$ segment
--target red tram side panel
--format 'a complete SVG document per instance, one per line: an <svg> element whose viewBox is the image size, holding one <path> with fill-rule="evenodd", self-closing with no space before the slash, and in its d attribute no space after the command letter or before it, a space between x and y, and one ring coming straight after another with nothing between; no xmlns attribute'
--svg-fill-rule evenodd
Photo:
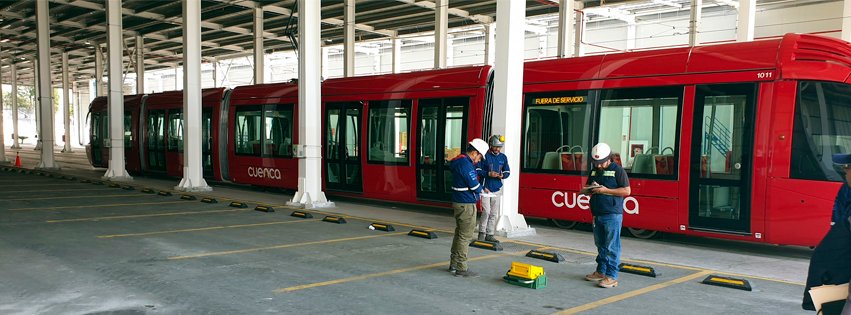
<svg viewBox="0 0 851 315"><path fill-rule="evenodd" d="M334 79L325 81L322 88L323 99L323 181L328 194L382 200L445 206L449 200L447 192L448 161L461 152L469 139L482 136L482 124L485 119L484 112L486 89L491 71L490 66L477 66L394 74ZM380 115L393 115L407 122L407 126L397 120L396 131L386 126ZM439 140L435 133L439 128L444 136Z"/></svg>
<svg viewBox="0 0 851 315"><path fill-rule="evenodd" d="M94 99L90 105L89 109L90 115L90 125L93 130L90 134L90 144L86 146L87 154L92 165L96 167L108 167L109 159L109 148L110 144L107 111L108 104L107 97L102 96ZM124 117L125 129L124 133L125 145L125 166L127 171L132 174L139 174L141 171L141 164L139 152L140 138L138 137L140 108L144 97L141 95L128 95L124 97Z"/></svg>
<svg viewBox="0 0 851 315"><path fill-rule="evenodd" d="M294 190L298 189L298 160L293 155L292 145L296 143L298 138L298 93L297 84L289 83L279 83L236 87L230 95L227 115L227 142L220 142L220 146L227 145L229 180L238 183Z"/></svg>
<svg viewBox="0 0 851 315"><path fill-rule="evenodd" d="M829 116L834 112L850 112L851 48L847 42L818 36L789 34L781 39L529 62L525 64L522 127L521 143L519 209L526 216L590 223L589 197L578 193L589 173L587 154L594 142L604 141L612 145L615 158L629 173L633 193L624 204L624 226L640 237L659 231L755 242L814 246L827 230L833 199L842 180L823 156L851 152L851 136ZM489 135L491 67L481 66L326 80L322 86L322 122L321 127L324 189L330 195L443 206L449 201L448 161L462 151L468 139ZM205 176L253 185L297 190L298 162L292 147L298 143L298 85L282 83L239 87L231 91L212 89L204 91L204 111L210 126L205 136ZM179 138L169 125L182 107L182 92L152 94L142 106L142 96L125 97L125 109L131 119L128 128L128 170L135 172L155 166L171 175L180 176ZM93 166L106 166L105 97L92 102L92 145L88 149ZM169 156L171 144L178 148Z"/></svg>
<svg viewBox="0 0 851 315"><path fill-rule="evenodd" d="M806 172L789 173L799 167L792 157L795 128L797 99L804 86L813 85L822 88L831 81L837 83L829 88L843 90L851 72L851 49L846 42L815 36L789 34L784 39L544 61L526 63L524 78L524 136L520 198L520 212L530 216L580 222L591 222L588 196L577 194L588 174L563 163L576 159L595 141L610 141L628 172L633 192L624 205L624 226L639 233L649 230L767 243L815 246L827 230L834 197L840 183L827 165L811 163L821 168L826 180L806 179ZM588 109L599 115L591 124L598 134L574 141L576 149L540 141L541 135L533 133L545 120L536 112L551 113L559 106L578 112ZM624 120L623 135L612 136L600 125L609 122L606 111L619 113L617 105L629 109L629 115L641 115L643 98L664 102L664 94L673 91L668 98L677 106L662 110L656 105L646 105L654 114L643 120ZM673 114L677 114L673 139L657 129L669 126L657 122L659 116ZM836 152L848 152L850 144L842 142L851 135L836 135ZM560 133L550 135L568 138L569 119L564 117ZM668 143L661 153L659 142ZM537 146L549 146L544 153ZM648 138L648 129L656 134ZM570 111L560 114L570 118ZM682 98L674 102L677 92Z"/></svg>
<svg viewBox="0 0 851 315"><path fill-rule="evenodd" d="M161 172L170 176L179 177L183 175L184 158L183 153L183 91L171 91L162 93L150 94L145 101L142 133L144 140L142 147L144 160L144 170L150 172ZM211 88L202 90L202 167L204 171L204 177L222 181L220 152L218 148L220 139L217 135L220 127L220 117L225 88Z"/></svg>

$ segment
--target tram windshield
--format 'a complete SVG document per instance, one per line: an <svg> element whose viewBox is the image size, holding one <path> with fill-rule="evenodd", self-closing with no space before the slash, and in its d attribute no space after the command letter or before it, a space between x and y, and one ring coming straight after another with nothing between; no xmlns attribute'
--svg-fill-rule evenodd
<svg viewBox="0 0 851 315"><path fill-rule="evenodd" d="M842 181L843 177L834 168L832 162L832 154L843 153L851 153L851 85L842 83L811 81L799 81L798 86L798 91L795 115L791 157L790 174L792 178L828 181Z"/></svg>

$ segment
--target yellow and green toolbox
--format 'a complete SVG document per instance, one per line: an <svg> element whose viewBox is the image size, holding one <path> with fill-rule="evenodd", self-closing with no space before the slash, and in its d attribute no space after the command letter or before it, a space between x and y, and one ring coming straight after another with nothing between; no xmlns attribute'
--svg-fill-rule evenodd
<svg viewBox="0 0 851 315"><path fill-rule="evenodd" d="M546 288L547 280L543 267L517 262L512 262L511 268L503 278L508 283L529 288L538 289Z"/></svg>

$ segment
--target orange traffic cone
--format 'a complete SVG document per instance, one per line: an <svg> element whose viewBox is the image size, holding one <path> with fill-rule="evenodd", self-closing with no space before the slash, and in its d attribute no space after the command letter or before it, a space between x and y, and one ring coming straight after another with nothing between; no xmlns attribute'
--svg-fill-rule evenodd
<svg viewBox="0 0 851 315"><path fill-rule="evenodd" d="M23 167L22 166L21 160L18 153L16 151L15 167L19 168Z"/></svg>

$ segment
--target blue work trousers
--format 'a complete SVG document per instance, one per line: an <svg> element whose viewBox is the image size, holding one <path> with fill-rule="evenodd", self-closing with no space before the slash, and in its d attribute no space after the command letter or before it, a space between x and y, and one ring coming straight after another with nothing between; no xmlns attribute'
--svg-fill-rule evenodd
<svg viewBox="0 0 851 315"><path fill-rule="evenodd" d="M596 271L613 279L617 279L618 275L618 267L620 260L621 243L620 242L620 234L622 226L623 214L605 214L607 215L595 216L593 222L593 231L595 243L598 253L596 257L597 266Z"/></svg>

